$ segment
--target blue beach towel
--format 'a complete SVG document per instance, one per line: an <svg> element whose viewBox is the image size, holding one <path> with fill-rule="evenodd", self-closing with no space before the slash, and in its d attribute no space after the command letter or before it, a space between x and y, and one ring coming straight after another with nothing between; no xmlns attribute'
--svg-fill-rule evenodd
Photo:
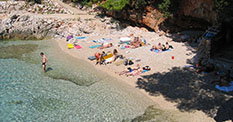
<svg viewBox="0 0 233 122"><path fill-rule="evenodd" d="M150 70L143 70L142 73L144 73Z"/></svg>
<svg viewBox="0 0 233 122"><path fill-rule="evenodd" d="M84 36L86 37L76 37L76 39L86 39L88 37Z"/></svg>
<svg viewBox="0 0 233 122"><path fill-rule="evenodd" d="M221 91L228 92L233 91L233 81L231 81L230 86L221 86L217 85L214 87Z"/></svg>
<svg viewBox="0 0 233 122"><path fill-rule="evenodd" d="M94 46L90 46L88 47L92 49L97 48L103 46L101 45L92 45Z"/></svg>
<svg viewBox="0 0 233 122"><path fill-rule="evenodd" d="M159 50L155 50L153 51L151 48L150 51L158 53L159 53ZM164 52L171 51L171 49L169 49L165 51L161 51Z"/></svg>

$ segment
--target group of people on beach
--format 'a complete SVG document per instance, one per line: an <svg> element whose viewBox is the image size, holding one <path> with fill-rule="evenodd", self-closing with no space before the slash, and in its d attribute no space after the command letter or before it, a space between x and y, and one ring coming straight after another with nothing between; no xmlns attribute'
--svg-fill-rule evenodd
<svg viewBox="0 0 233 122"><path fill-rule="evenodd" d="M153 51L158 50L159 52L164 51L166 51L170 49L173 49L173 46L169 45L169 44L167 41L165 44L161 44L159 41L158 45L153 45L151 49L151 51Z"/></svg>
<svg viewBox="0 0 233 122"><path fill-rule="evenodd" d="M95 53L96 61L96 66L98 64L102 65L100 64L106 64L114 62L118 57L118 52L116 48L115 50L114 48L113 53L105 53L105 51L102 51L100 54L99 52ZM108 55L112 55L111 54L113 55L108 58L106 60L104 57Z"/></svg>
<svg viewBox="0 0 233 122"><path fill-rule="evenodd" d="M145 43L143 40L138 37L134 37L133 41L131 41L129 45L130 45L131 48L137 48L143 46Z"/></svg>

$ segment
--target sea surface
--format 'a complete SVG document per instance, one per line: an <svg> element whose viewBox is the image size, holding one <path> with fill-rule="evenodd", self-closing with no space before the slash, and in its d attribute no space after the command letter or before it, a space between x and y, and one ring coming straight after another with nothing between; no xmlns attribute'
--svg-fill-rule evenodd
<svg viewBox="0 0 233 122"><path fill-rule="evenodd" d="M102 122L106 121L110 122L117 121L122 121L124 120L129 121L137 116L142 115L148 106L153 104L151 100L134 88L128 86L114 78L111 77L93 68L93 66L86 62L76 59L61 51L56 42L43 40L45 41L1 41L0 44L0 121L3 122L29 122L33 121L40 122ZM47 67L47 72L43 74L42 70L40 52L44 52L47 56L49 60Z"/></svg>

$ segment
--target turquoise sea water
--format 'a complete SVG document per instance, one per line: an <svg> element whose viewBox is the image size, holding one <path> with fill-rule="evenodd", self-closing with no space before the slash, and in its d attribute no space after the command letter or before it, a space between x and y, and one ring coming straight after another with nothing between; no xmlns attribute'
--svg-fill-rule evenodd
<svg viewBox="0 0 233 122"><path fill-rule="evenodd" d="M59 49L55 42L49 41L12 41L8 42L1 42L0 47L4 46L28 44L35 44L39 47L34 51L30 53L21 54L21 58L12 58L0 59L0 122L25 121L37 121L41 122L50 121L63 122L67 121L71 122L84 121L90 122L95 121L101 122L106 121L115 121L130 120L143 113L148 106L152 104L151 100L146 97L136 90L135 89L121 83L115 79L104 74L96 70L87 63L80 60L75 59L64 53ZM49 57L48 69L47 73L43 73L40 62L41 62L41 58L39 54L42 50Z"/></svg>

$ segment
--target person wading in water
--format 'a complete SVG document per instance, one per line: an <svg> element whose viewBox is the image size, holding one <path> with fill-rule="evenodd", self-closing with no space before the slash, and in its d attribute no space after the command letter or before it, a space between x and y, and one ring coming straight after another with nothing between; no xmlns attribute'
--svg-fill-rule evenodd
<svg viewBox="0 0 233 122"><path fill-rule="evenodd" d="M43 72L46 72L46 64L48 61L48 60L44 53L42 51L40 54L42 57L42 64Z"/></svg>

